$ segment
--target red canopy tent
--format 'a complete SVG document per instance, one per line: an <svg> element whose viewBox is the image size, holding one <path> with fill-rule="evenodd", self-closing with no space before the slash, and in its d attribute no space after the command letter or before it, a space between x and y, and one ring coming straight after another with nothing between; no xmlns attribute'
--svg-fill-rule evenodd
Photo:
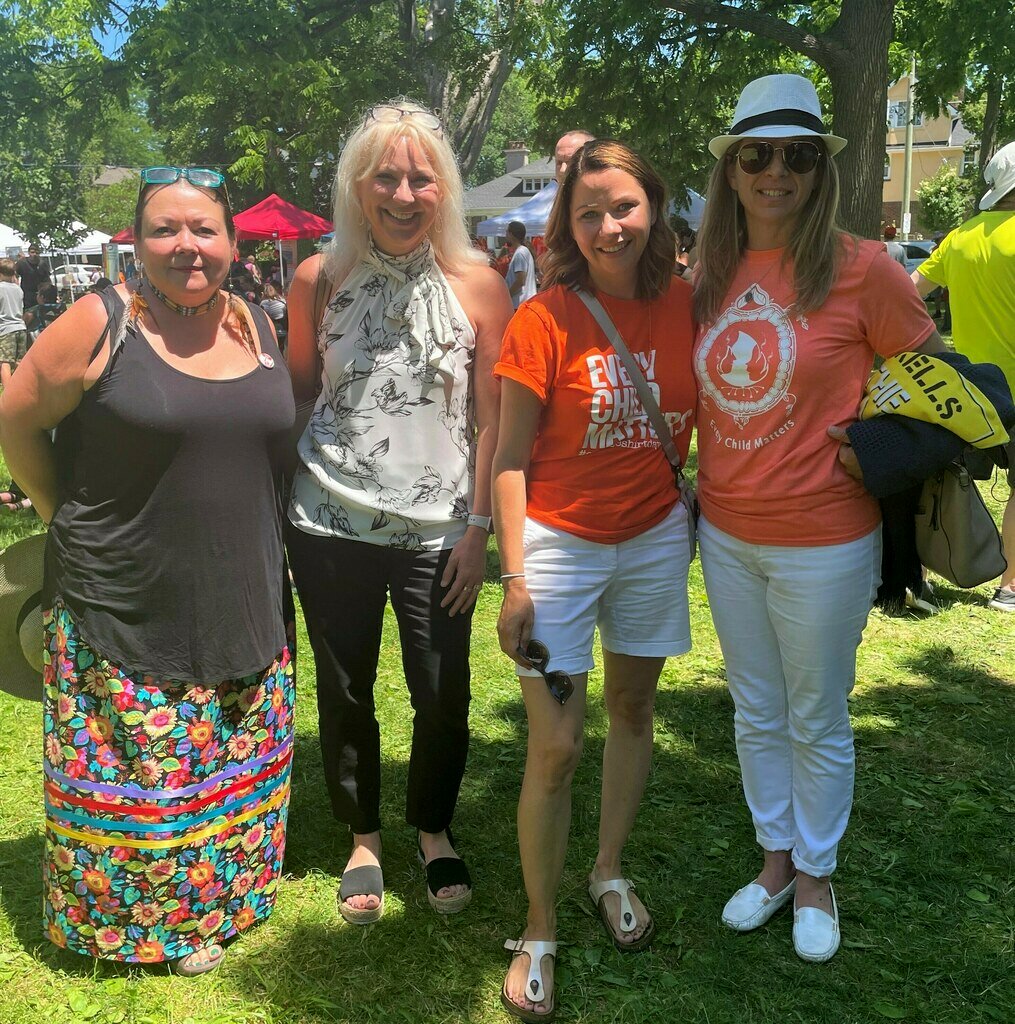
<svg viewBox="0 0 1015 1024"><path fill-rule="evenodd" d="M271 194L264 200L234 216L237 238L245 240L269 240L278 241L305 238L317 238L332 231L332 223L284 200L276 194ZM279 254L280 271L284 274L280 243Z"/></svg>
<svg viewBox="0 0 1015 1024"><path fill-rule="evenodd" d="M127 227L111 237L110 241L116 243L133 243L134 239L133 231L133 227Z"/></svg>

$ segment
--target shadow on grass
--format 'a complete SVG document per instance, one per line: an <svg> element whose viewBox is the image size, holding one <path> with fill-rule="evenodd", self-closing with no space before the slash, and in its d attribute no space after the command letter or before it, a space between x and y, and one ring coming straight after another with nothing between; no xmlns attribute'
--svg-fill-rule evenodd
<svg viewBox="0 0 1015 1024"><path fill-rule="evenodd" d="M574 782L571 838L559 904L561 1010L570 1020L633 1022L668 1019L759 1024L775 1020L871 1022L885 1018L874 1001L934 1024L980 1019L982 1006L999 1006L1012 965L1003 909L1011 896L1012 854L1007 832L1015 785L1009 753L1012 688L1006 681L958 658L939 644L907 663L921 684L864 687L853 705L860 758L855 816L841 850L841 893L845 947L833 963L821 969L802 964L793 956L788 913L751 936L736 936L719 925L722 904L758 870L758 851L742 796L732 731L732 701L718 682L687 682L681 661L669 665L658 695L655 761L624 865L656 917L659 933L653 950L633 958L613 951L584 893L584 880L596 854L601 764L606 723L600 696L590 699L585 753ZM298 734L285 872L295 898L282 916L248 936L222 973L220 984L279 1022L500 1020L497 993L508 961L500 945L521 932L525 909L513 819L525 755L525 713L516 689L494 688L484 699L456 817L458 841L475 879L476 897L465 913L445 920L429 909L411 830L402 821L407 764L401 755L409 729L407 694L393 689L381 711L389 737L382 775L387 913L379 924L361 930L340 921L334 899L350 841L331 817L316 734ZM41 837L0 843L4 905L21 945L53 970L107 978L138 969L96 962L51 948L39 935ZM951 707L940 695L950 689L982 702ZM892 750L877 745L887 735L906 735L909 748ZM977 787L976 776L988 777L990 792Z"/></svg>

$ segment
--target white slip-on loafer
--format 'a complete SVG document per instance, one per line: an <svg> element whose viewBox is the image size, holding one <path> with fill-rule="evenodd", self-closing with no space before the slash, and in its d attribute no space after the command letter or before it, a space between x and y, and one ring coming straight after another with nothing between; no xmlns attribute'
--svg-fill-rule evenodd
<svg viewBox="0 0 1015 1024"><path fill-rule="evenodd" d="M832 907L831 915L820 909L808 907L798 908L794 905L793 939L795 951L800 958L808 962L821 963L830 960L839 948L841 940L837 905L834 893L830 885L830 895Z"/></svg>
<svg viewBox="0 0 1015 1024"><path fill-rule="evenodd" d="M763 885L753 882L737 891L725 905L722 915L722 922L735 931L746 932L761 926L789 901L795 891L797 880L793 879L779 894L771 895Z"/></svg>

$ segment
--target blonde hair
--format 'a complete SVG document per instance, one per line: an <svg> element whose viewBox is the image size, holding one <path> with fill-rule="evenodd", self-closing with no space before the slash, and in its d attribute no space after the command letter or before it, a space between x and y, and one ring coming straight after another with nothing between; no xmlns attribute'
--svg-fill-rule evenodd
<svg viewBox="0 0 1015 1024"><path fill-rule="evenodd" d="M814 187L793 228L784 258L793 262L795 297L792 309L800 314L813 311L824 303L834 283L846 241L856 238L844 231L837 222L840 187L837 165L819 138L811 140L822 149L822 156L817 165ZM739 197L727 179L728 163L736 157L739 146L732 146L717 162L710 175L704 214L697 238L697 262L694 280L695 317L698 323L708 323L715 319L739 265L747 243L746 216Z"/></svg>
<svg viewBox="0 0 1015 1024"><path fill-rule="evenodd" d="M442 131L420 123L415 114L434 115L418 102L404 98L396 98L378 106L394 106L410 112L397 121L378 121L366 112L348 138L338 161L333 188L334 237L325 249L323 267L331 280L338 281L367 254L370 244L369 227L363 215L357 193L358 184L374 173L381 161L399 139L407 138L424 153L435 173L438 185L438 213L428 235L437 262L445 272L455 275L463 273L470 267L487 264L487 257L473 247L465 226L463 186L456 158Z"/></svg>
<svg viewBox="0 0 1015 1024"><path fill-rule="evenodd" d="M551 210L545 237L547 248L541 262L544 290L558 283L577 288L591 289L588 264L574 237L571 225L571 206L575 186L583 175L609 169L618 169L632 176L645 192L655 215L646 245L638 263L636 298L653 299L665 290L673 274L676 238L666 219L667 197L665 184L653 167L637 152L623 143L608 138L586 142L572 158Z"/></svg>

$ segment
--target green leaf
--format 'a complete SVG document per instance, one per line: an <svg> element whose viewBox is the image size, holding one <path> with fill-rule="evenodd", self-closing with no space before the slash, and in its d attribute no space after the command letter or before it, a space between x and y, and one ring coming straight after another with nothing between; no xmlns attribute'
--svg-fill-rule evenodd
<svg viewBox="0 0 1015 1024"><path fill-rule="evenodd" d="M900 1020L908 1017L908 1011L884 1000L878 1000L874 1002L874 1008L881 1016L895 1020Z"/></svg>
<svg viewBox="0 0 1015 1024"><path fill-rule="evenodd" d="M79 1014L89 1005L90 999L84 994L77 990L72 990L68 999L68 1004L71 1010Z"/></svg>
<svg viewBox="0 0 1015 1024"><path fill-rule="evenodd" d="M990 897L979 889L972 888L966 891L966 894L969 899L982 904L990 903Z"/></svg>

